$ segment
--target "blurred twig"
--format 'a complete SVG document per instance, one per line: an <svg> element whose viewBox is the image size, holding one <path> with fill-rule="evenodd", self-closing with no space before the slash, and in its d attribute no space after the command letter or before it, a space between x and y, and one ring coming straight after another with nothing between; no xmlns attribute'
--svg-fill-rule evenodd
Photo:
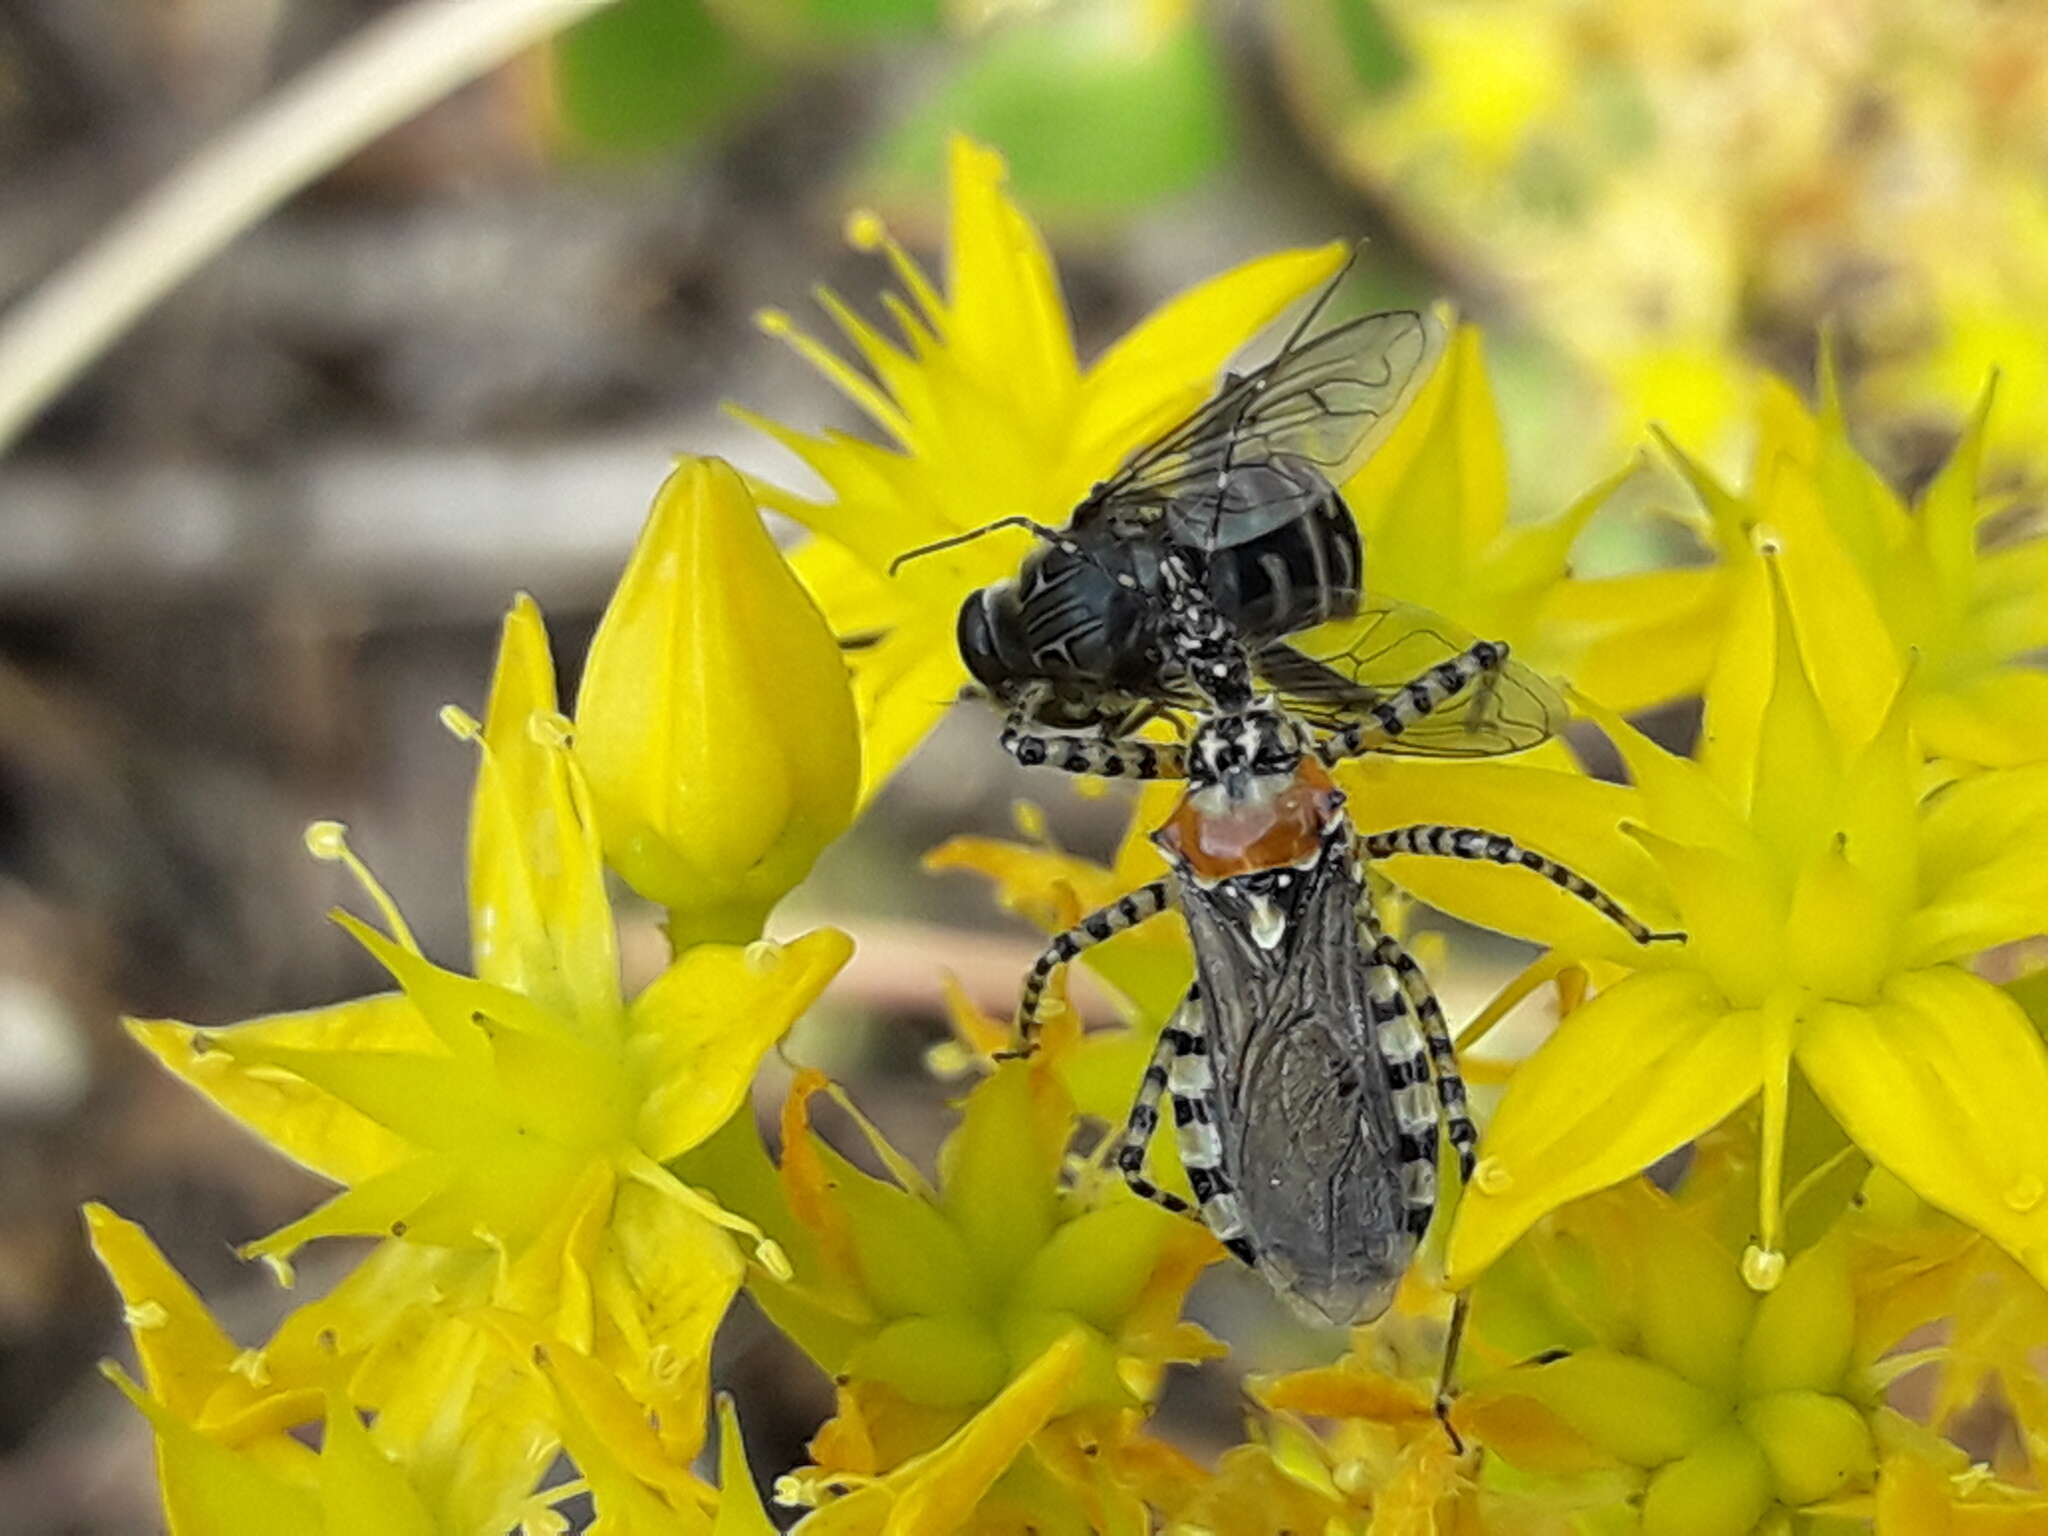
<svg viewBox="0 0 2048 1536"><path fill-rule="evenodd" d="M393 126L547 36L605 7L614 0L414 0L372 24L258 107L136 203L90 247L20 305L0 334L0 454L6 450L44 405L147 309L284 199Z"/></svg>

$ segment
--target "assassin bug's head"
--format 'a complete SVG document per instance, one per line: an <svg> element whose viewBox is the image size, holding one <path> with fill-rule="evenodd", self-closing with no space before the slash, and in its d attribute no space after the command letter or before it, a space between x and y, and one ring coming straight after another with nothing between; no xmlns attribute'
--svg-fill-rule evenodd
<svg viewBox="0 0 2048 1536"><path fill-rule="evenodd" d="M1189 746L1188 779L1191 795L1211 800L1217 797L1203 791L1219 791L1223 802L1235 805L1257 800L1292 781L1311 744L1303 727L1280 710L1264 705L1212 715L1200 724Z"/></svg>
<svg viewBox="0 0 2048 1536"><path fill-rule="evenodd" d="M1155 842L1184 875L1202 886L1300 868L1317 858L1327 839L1343 828L1343 796L1311 749L1308 729L1274 707L1256 706L1211 716L1202 722L1189 746L1188 791L1168 821L1154 835Z"/></svg>

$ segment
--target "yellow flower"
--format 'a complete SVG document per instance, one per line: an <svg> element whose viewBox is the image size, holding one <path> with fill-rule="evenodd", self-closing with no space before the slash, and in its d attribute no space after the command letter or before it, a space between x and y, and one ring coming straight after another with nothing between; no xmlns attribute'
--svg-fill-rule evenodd
<svg viewBox="0 0 2048 1536"><path fill-rule="evenodd" d="M1849 1223L1856 1240L1853 1256L1861 1314L1862 1352L1872 1360L1899 1348L1908 1351L1901 1364L1932 1376L1923 1417L1934 1432L1946 1432L1977 1405L1987 1389L1996 1391L2017 1424L2017 1466L2037 1482L2048 1467L2048 1388L2039 1365L2048 1345L2048 1289L1976 1232L1931 1211L1880 1170L1867 1181ZM1921 1351L1931 1325L1939 1325L1941 1341L1934 1349Z"/></svg>
<svg viewBox="0 0 2048 1536"><path fill-rule="evenodd" d="M130 1027L171 1069L289 1156L348 1187L320 1208L248 1248L280 1264L304 1241L337 1234L385 1239L335 1295L300 1310L294 1322L377 1379L362 1399L384 1406L410 1391L429 1423L450 1379L496 1369L480 1333L437 1331L437 1321L486 1304L518 1315L602 1363L658 1423L663 1444L686 1460L701 1438L708 1344L745 1267L730 1234L754 1229L679 1180L664 1165L706 1138L742 1103L757 1063L847 958L849 940L825 929L783 945L694 945L630 1001L621 996L614 931L589 793L559 717L539 612L522 599L508 616L486 723L450 716L480 752L469 855L474 978L441 968L422 956L400 914L330 825L314 829L315 851L348 864L383 917L382 929L343 913L335 919L392 974L397 992L217 1030L159 1021Z"/></svg>
<svg viewBox="0 0 2048 1536"><path fill-rule="evenodd" d="M1655 926L1683 928L1689 942L1643 949L1569 896L1522 875L1428 860L1399 860L1391 873L1431 903L1626 973L1573 1014L1516 1074L1481 1142L1478 1174L1459 1211L1448 1255L1455 1281L1469 1280L1545 1210L1639 1171L1761 1093L1764 1125L1761 1209L1751 1278L1767 1287L1778 1261L1782 1132L1794 1063L1855 1142L1929 1201L1984 1232L2039 1275L2048 1274L2048 1127L2031 1107L2048 1099L2048 1051L2010 998L1961 963L1981 950L2039 930L2048 916L2048 880L2034 851L2048 835L2048 772L2038 767L1981 773L1924 796L1907 723L1913 687L1871 656L1862 675L1809 666L1805 656L1836 642L1824 584L1808 586L1795 627L1767 562L1753 562L1708 694L1703 761L1677 759L1608 713L1595 712L1635 780L1630 788L1525 765L1473 764L1426 772L1383 760L1360 765L1347 779L1365 829L1422 820L1468 822L1510 835L1575 867ZM1788 580L1801 572L1788 544Z"/></svg>
<svg viewBox="0 0 2048 1536"><path fill-rule="evenodd" d="M1201 1226L1132 1197L1090 1157L1073 1185L1061 1177L1076 1120L1054 1062L1071 1044L1061 1037L1029 1062L1007 1061L968 1096L960 1125L942 1150L937 1188L860 1122L892 1179L866 1175L810 1130L808 1100L828 1086L816 1072L800 1074L784 1113L780 1170L770 1165L748 1118L741 1115L683 1168L773 1234L790 1255L795 1277L785 1284L757 1274L751 1287L758 1303L839 1385L839 1413L812 1445L817 1465L787 1479L788 1496L818 1503L836 1489L885 1486L892 1501L967 1434L984 1480L954 1511L961 1515L992 1489L980 1516L993 1530L1014 1512L1065 1510L1134 1498L1116 1483L1170 1362L1200 1360L1221 1351L1200 1329L1178 1321L1179 1302L1198 1273L1222 1251ZM819 1529L836 1530L832 1503L823 1504ZM991 1419L1027 1425L1015 1434L991 1429ZM1052 1371L1059 1383L1014 1396ZM938 1519L902 1530L956 1530ZM883 1497L853 1494L864 1510Z"/></svg>
<svg viewBox="0 0 2048 1536"><path fill-rule="evenodd" d="M956 138L949 153L952 205L944 296L869 215L856 216L850 227L854 244L885 251L909 299L885 299L902 339L883 336L828 291L819 296L874 380L774 313L763 318L768 331L785 337L889 439L888 447L836 433L811 436L744 410L740 415L793 450L831 489L825 501L760 486L761 499L817 534L795 563L841 637L882 638L852 654L867 746L865 798L924 737L966 680L952 637L959 607L968 592L1015 572L1030 536L1013 530L908 563L892 578L890 562L912 548L1009 516L1062 525L1095 482L1210 395L1224 362L1280 311L1334 272L1344 257L1340 245L1281 253L1245 264L1175 299L1133 330L1085 371L1079 366L1055 273L1040 235L1003 190L1004 166L990 149Z"/></svg>
<svg viewBox="0 0 2048 1536"><path fill-rule="evenodd" d="M120 1291L149 1386L146 1392L109 1366L109 1374L153 1424L166 1517L174 1536L349 1536L372 1531L402 1536L566 1529L551 1506L587 1488L609 1529L629 1536L767 1536L774 1531L752 1486L729 1401L718 1405L726 1496L706 1486L664 1449L644 1410L597 1364L509 1314L488 1319L528 1359L530 1373L519 1372L501 1348L487 1351L494 1370L485 1374L416 1369L430 1384L417 1403L385 1396L367 1427L355 1407L355 1389L375 1386L376 1371L322 1341L307 1351L304 1325L291 1318L265 1351L238 1349L140 1230L98 1205L85 1213L94 1247ZM578 1481L529 1493L553 1457L555 1425L579 1472ZM441 1320L419 1341L442 1367L439 1345L453 1338L482 1345L485 1336L464 1322ZM319 1427L318 1451L288 1431Z"/></svg>
<svg viewBox="0 0 2048 1536"><path fill-rule="evenodd" d="M1647 1536L1743 1536L1774 1507L1828 1505L1869 1488L1877 1468L1877 1392L1855 1362L1856 1310L1845 1237L1834 1233L1792 1260L1776 1289L1759 1299L1739 1278L1736 1257L1713 1237L1699 1215L1641 1180L1581 1203L1523 1242L1478 1284L1472 1301L1475 1343L1529 1358L1481 1379L1459 1399L1453 1420L1490 1450L1528 1472L1571 1475L1608 1465L1641 1469L1641 1527Z"/></svg>
<svg viewBox="0 0 2048 1536"><path fill-rule="evenodd" d="M448 1461L407 1465L395 1450L411 1449L382 1418L368 1429L339 1390L343 1364L329 1353L303 1355L275 1374L267 1352L244 1350L225 1334L140 1228L93 1204L84 1212L92 1246L119 1290L147 1386L139 1387L110 1365L107 1373L153 1425L163 1509L173 1536L335 1536L367 1530L426 1536L449 1530L503 1529L516 1520L552 1446L540 1420L528 1420L518 1455L499 1467L493 1499L468 1505L448 1474L458 1469ZM289 1432L312 1424L323 1431L318 1453ZM446 1382L442 1390L459 1406L460 1383Z"/></svg>
<svg viewBox="0 0 2048 1536"><path fill-rule="evenodd" d="M607 858L637 892L667 907L677 946L701 938L743 942L758 936L769 907L806 875L817 854L849 824L859 779L860 740L844 664L830 630L782 561L740 476L719 460L683 459L664 486L590 647L577 702L575 756L589 782Z"/></svg>
<svg viewBox="0 0 2048 1536"><path fill-rule="evenodd" d="M1993 393L1987 388L1954 451L1911 512L1855 450L1824 358L1823 408L1817 417L1775 379L1763 386L1759 438L1748 489L1739 496L1668 439L1665 445L1705 508L1696 525L1721 558L1714 566L1648 573L1558 591L1552 603L1560 624L1636 615L1636 624L1597 645L1572 678L1583 691L1623 711L1699 687L1715 663L1762 538L1781 546L1787 586L1823 692L1876 687L1910 659L1916 671L1910 719L1924 749L1936 756L1999 767L2048 760L2048 674L2031 657L2048 643L2048 538L1984 542L1983 525L2001 506L1977 490Z"/></svg>

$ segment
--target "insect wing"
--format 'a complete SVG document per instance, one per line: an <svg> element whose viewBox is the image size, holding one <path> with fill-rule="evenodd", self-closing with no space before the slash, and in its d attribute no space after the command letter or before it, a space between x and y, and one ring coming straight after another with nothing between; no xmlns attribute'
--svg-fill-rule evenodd
<svg viewBox="0 0 2048 1536"><path fill-rule="evenodd" d="M1261 648L1253 657L1256 672L1286 710L1314 724L1333 730L1356 721L1375 705L1440 664L1462 655L1475 639L1442 616L1420 606L1367 599L1358 614ZM1555 735L1570 717L1565 701L1548 681L1511 657L1499 672L1483 678L1377 748L1391 754L1434 757L1488 757L1528 750Z"/></svg>
<svg viewBox="0 0 2048 1536"><path fill-rule="evenodd" d="M1414 1248L1404 1226L1404 1201L1392 1094L1373 1039L1366 999L1367 957L1359 942L1355 909L1359 892L1347 851L1339 845L1298 879L1286 937L1272 950L1256 944L1224 885L1204 890L1187 881L1182 895L1201 983L1223 1165L1263 1273L1304 1317L1342 1324L1378 1316L1389 1302Z"/></svg>
<svg viewBox="0 0 2048 1536"><path fill-rule="evenodd" d="M1130 460L1092 496L1083 514L1148 523L1163 519L1176 537L1207 551L1226 548L1260 536L1327 502L1331 488L1342 486L1372 454L1425 374L1421 365L1432 351L1432 329L1418 312L1394 311L1360 317L1305 340L1292 340L1279 356L1246 375L1234 377L1197 413Z"/></svg>

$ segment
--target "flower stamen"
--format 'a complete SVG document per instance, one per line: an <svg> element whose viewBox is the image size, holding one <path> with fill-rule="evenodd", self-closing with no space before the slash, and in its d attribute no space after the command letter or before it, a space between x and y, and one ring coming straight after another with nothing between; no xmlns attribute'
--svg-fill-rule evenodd
<svg viewBox="0 0 2048 1536"><path fill-rule="evenodd" d="M348 845L346 824L333 820L320 820L309 824L304 837L307 850L318 861L342 864L384 919L389 937L415 956L423 953L394 901Z"/></svg>

